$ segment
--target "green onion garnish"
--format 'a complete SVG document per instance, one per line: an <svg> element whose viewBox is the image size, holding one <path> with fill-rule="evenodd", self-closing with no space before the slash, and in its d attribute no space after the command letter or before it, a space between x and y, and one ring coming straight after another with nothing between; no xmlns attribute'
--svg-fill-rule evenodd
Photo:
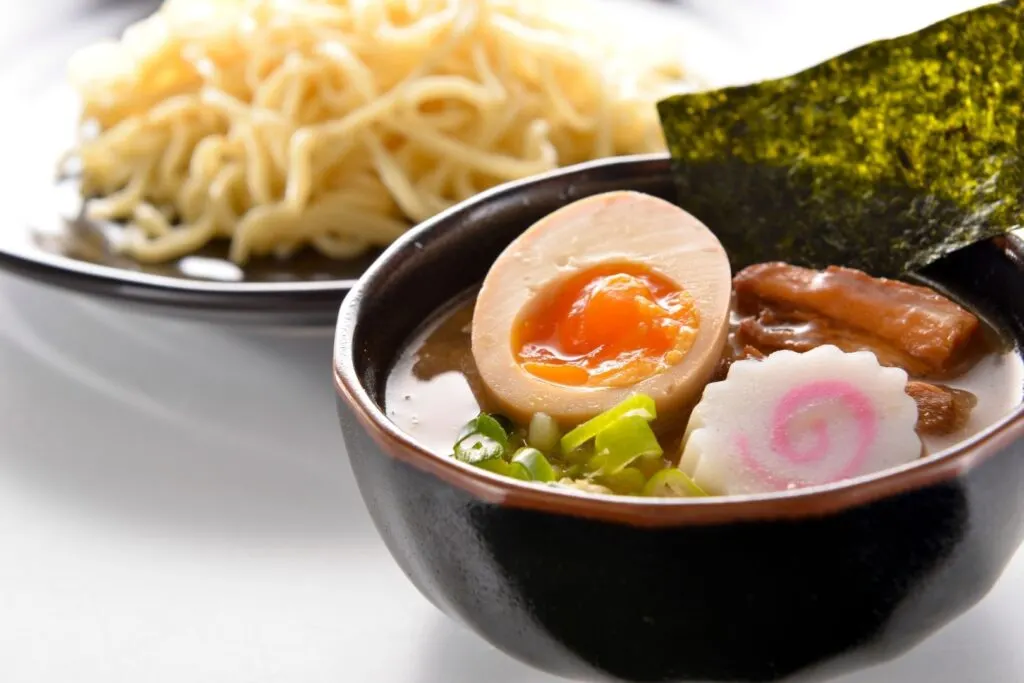
<svg viewBox="0 0 1024 683"><path fill-rule="evenodd" d="M635 394L559 438L560 429L556 421L544 412L534 414L527 430L520 429L500 415L481 413L462 427L454 448L454 458L490 472L516 479L544 483L556 482L566 477L575 480L582 477L621 494L668 495L705 495L695 483L678 470L651 471L663 466L663 451L650 425L656 417L655 401L647 395Z"/></svg>
<svg viewBox="0 0 1024 683"><path fill-rule="evenodd" d="M503 426L493 417L485 413L481 413L463 427L458 436L454 449L454 457L463 462L475 465L495 460L502 460L507 457L509 450L509 436Z"/></svg>
<svg viewBox="0 0 1024 683"><path fill-rule="evenodd" d="M519 449L513 456L511 463L522 465L529 473L532 481L547 482L553 481L556 479L554 470L550 463L540 451L534 448L527 447Z"/></svg>
<svg viewBox="0 0 1024 683"><path fill-rule="evenodd" d="M527 443L532 447L546 453L553 453L559 444L561 434L557 422L550 416L545 413L539 412L532 415L527 434Z"/></svg>
<svg viewBox="0 0 1024 683"><path fill-rule="evenodd" d="M616 473L602 476L597 479L598 483L605 486L610 489L615 493L622 495L639 495L647 480L643 473L637 469L632 467L625 467Z"/></svg>
<svg viewBox="0 0 1024 683"><path fill-rule="evenodd" d="M642 394L634 394L612 408L600 414L578 426L562 437L560 443L562 454L568 454L592 439L616 421L624 417L632 416L641 417L648 422L656 419L656 408L654 400L649 396Z"/></svg>
<svg viewBox="0 0 1024 683"><path fill-rule="evenodd" d="M590 473L595 473L601 471L604 467L608 458L607 453L600 453L591 456L584 466L586 471Z"/></svg>
<svg viewBox="0 0 1024 683"><path fill-rule="evenodd" d="M454 449L454 457L463 462L476 465L486 461L495 460L504 462L505 446L497 441L479 433L474 433L465 437L458 442Z"/></svg>
<svg viewBox="0 0 1024 683"><path fill-rule="evenodd" d="M654 497L703 497L708 495L693 479L677 468L668 468L653 475L643 488L642 495Z"/></svg>
<svg viewBox="0 0 1024 683"><path fill-rule="evenodd" d="M456 446L468 437L475 435L481 435L501 444L503 448L507 448L508 442L509 434L496 418L486 413L481 413L464 425L459 434L456 440Z"/></svg>
<svg viewBox="0 0 1024 683"><path fill-rule="evenodd" d="M588 443L568 453L563 453L562 458L571 465L585 465L594 455L593 445Z"/></svg>
<svg viewBox="0 0 1024 683"><path fill-rule="evenodd" d="M482 469L504 476L525 481L532 481L532 478L529 471L521 463L511 462L507 462L501 459L484 460L477 465Z"/></svg>
<svg viewBox="0 0 1024 683"><path fill-rule="evenodd" d="M633 466L640 470L648 479L658 472L669 465L664 458L660 456L650 456L648 457L642 457L633 463Z"/></svg>
<svg viewBox="0 0 1024 683"><path fill-rule="evenodd" d="M597 434L595 441L597 457L604 456L605 460L601 467L602 474L615 474L638 458L661 456L663 451L648 421L643 417L636 415L626 415L614 421Z"/></svg>

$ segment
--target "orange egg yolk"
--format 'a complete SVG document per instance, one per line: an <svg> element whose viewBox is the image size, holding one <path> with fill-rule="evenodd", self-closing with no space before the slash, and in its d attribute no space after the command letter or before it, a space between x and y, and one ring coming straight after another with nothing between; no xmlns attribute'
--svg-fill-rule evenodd
<svg viewBox="0 0 1024 683"><path fill-rule="evenodd" d="M699 326L699 313L691 296L671 280L642 266L630 264L611 264L589 268L556 285L523 312L514 330L513 349L522 368L536 377L558 384L574 386L630 386L679 363L692 346Z"/></svg>

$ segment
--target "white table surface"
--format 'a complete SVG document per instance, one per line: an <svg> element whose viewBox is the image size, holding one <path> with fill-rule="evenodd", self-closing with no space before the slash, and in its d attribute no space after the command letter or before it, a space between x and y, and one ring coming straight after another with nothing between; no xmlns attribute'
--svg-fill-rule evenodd
<svg viewBox="0 0 1024 683"><path fill-rule="evenodd" d="M331 335L248 331L149 317L0 275L0 682L25 683L540 683L557 681L508 659L436 611L405 580L378 539L356 491L336 423L329 372ZM716 78L726 81L785 73L871 38L912 29L973 2L701 0L695 17L728 38ZM1020 555L994 591L972 611L910 654L887 665L841 679L839 683L1015 683L1024 680L1024 555ZM92 38L84 21L81 40ZM70 0L54 0L65 11Z"/></svg>

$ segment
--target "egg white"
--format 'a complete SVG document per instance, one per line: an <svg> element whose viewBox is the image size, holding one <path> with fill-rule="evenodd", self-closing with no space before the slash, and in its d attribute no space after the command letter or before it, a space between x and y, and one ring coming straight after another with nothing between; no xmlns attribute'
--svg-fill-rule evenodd
<svg viewBox="0 0 1024 683"><path fill-rule="evenodd" d="M660 423L691 410L720 358L727 338L731 290L731 270L726 252L714 234L691 214L664 200L638 192L618 191L592 196L562 207L531 226L502 252L487 274L476 301L472 330L472 352L481 377L495 401L509 417L523 422L539 411L551 415L563 425L577 424L611 407L633 393L646 393L656 401ZM701 317L696 338L681 362L629 387L585 387L561 385L538 378L524 370L517 361L512 341L517 322L538 295L575 274L605 263L639 264L670 279L692 296Z"/></svg>

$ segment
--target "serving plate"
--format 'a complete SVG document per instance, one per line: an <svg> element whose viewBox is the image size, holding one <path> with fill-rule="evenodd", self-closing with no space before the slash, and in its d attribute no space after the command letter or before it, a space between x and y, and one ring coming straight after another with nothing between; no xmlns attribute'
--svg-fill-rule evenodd
<svg viewBox="0 0 1024 683"><path fill-rule="evenodd" d="M227 244L213 244L194 254L163 264L142 264L119 253L115 247L122 231L118 225L86 219L74 178L49 183L36 174L27 194L15 199L22 209L14 229L0 232L0 268L51 285L170 315L227 322L284 325L326 325L333 320L338 303L380 252L375 250L355 259L335 260L307 249L289 260L260 258L241 268L227 258Z"/></svg>
<svg viewBox="0 0 1024 683"><path fill-rule="evenodd" d="M69 88L55 84L29 96L21 109L9 117L0 134L5 151L19 163L3 168L4 186L15 189L4 199L8 223L0 233L0 268L39 282L162 314L243 324L322 326L332 322L339 302L379 252L375 251L355 259L335 260L308 250L287 261L263 257L240 268L227 258L227 243L212 245L193 255L162 264L142 264L119 253L115 246L123 234L119 225L85 218L75 176L58 177L58 159L73 143L77 102Z"/></svg>
<svg viewBox="0 0 1024 683"><path fill-rule="evenodd" d="M279 326L329 326L334 322L339 302L380 252L374 251L353 260L334 260L308 250L288 260L264 258L240 268L226 258L227 246L219 245L167 264L143 265L118 253L115 246L120 236L119 226L84 219L74 177L56 180L57 161L72 144L78 103L64 81L64 63L74 47L117 34L128 24L153 11L158 4L152 0L110 0L94 14L76 17L72 2L64 12L38 21L36 31L42 49L29 49L0 69L0 84L12 82L29 93L15 110L0 114L0 140L8 158L17 160L0 168L0 179L9 190L5 205L6 225L0 233L0 268L48 285L163 314L233 323ZM600 0L611 11L629 12L630 22L670 21L682 38L681 58L696 69L704 83L730 81L728 69L744 61L733 48L690 20L682 10L685 3L648 0Z"/></svg>

